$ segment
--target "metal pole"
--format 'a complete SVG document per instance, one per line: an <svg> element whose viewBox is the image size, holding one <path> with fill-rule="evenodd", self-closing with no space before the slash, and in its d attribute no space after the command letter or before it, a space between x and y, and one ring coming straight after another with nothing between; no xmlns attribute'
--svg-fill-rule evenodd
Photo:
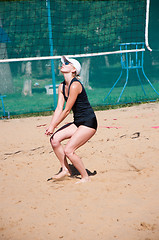
<svg viewBox="0 0 159 240"><path fill-rule="evenodd" d="M50 51L50 55L53 56L53 44L52 29L51 17L50 6L50 0L46 0L46 5L48 12L48 25L49 35ZM56 107L57 106L56 91L56 83L55 78L54 65L54 61L55 60L51 59L51 66L52 76L53 90L54 106L54 111Z"/></svg>
<svg viewBox="0 0 159 240"><path fill-rule="evenodd" d="M146 17L145 32L145 44L148 50L151 51L152 51L152 50L149 45L148 38L148 32L149 18L149 12L150 4L150 0L147 0L146 7Z"/></svg>
<svg viewBox="0 0 159 240"><path fill-rule="evenodd" d="M6 97L6 95L2 96L0 96L0 100L2 101L3 115L4 118L5 116L5 109L3 99L3 97Z"/></svg>

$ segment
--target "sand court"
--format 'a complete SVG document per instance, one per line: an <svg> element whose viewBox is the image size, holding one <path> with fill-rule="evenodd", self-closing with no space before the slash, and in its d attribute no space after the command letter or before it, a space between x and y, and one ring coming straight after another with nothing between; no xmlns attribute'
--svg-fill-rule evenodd
<svg viewBox="0 0 159 240"><path fill-rule="evenodd" d="M76 152L83 160L86 168L92 172L96 170L97 174L91 177L91 182L80 184L75 184L79 179L67 177L59 181L48 181L46 180L59 171L60 165L55 155L52 150L49 142L49 138L45 134L45 128L50 122L52 116L4 120L0 120L0 130L1 134L0 143L1 148L0 157L1 182L0 191L0 240L27 240L31 239L38 240L55 240L59 239L70 240L129 240L159 240L159 191L158 191L159 179L159 103L150 103L136 106L104 111L97 111L98 127L97 134ZM72 122L72 115L71 113L63 123Z"/></svg>

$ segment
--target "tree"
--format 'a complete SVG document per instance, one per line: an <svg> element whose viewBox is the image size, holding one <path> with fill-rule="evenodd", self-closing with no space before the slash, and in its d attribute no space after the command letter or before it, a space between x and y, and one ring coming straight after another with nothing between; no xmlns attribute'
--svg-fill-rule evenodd
<svg viewBox="0 0 159 240"><path fill-rule="evenodd" d="M52 30L54 50L54 55L59 55L87 53L86 48L89 53L118 50L118 43L125 41L125 34L129 33L131 37L135 37L132 33L131 28L136 25L130 23L136 20L134 16L136 5L134 4L138 4L137 9L140 10L144 9L145 0L143 0L139 3L136 1L121 1L107 0L103 1L99 0L76 0L72 1L68 0L50 0L51 4L51 10ZM8 57L11 58L36 57L40 52L40 56L49 56L50 54L48 23L48 17L46 5L46 0L18 1L11 1L0 1L0 8L3 15L3 24L9 34L11 39L11 43L8 47Z"/></svg>
<svg viewBox="0 0 159 240"><path fill-rule="evenodd" d="M0 63L0 94L4 94L11 93L13 92L13 90L12 76L11 73L9 63ZM7 59L7 49L6 47L7 37L2 27L1 17L0 19L0 26L1 32L0 47L0 54L1 56L5 56ZM2 37L3 36L5 37Z"/></svg>
<svg viewBox="0 0 159 240"><path fill-rule="evenodd" d="M31 80L32 70L32 66L31 62L27 62L26 65L26 67L25 72L26 72L24 81L23 85L23 89L22 94L23 92L24 96L28 96L26 95L32 96L32 89L31 85L32 81Z"/></svg>

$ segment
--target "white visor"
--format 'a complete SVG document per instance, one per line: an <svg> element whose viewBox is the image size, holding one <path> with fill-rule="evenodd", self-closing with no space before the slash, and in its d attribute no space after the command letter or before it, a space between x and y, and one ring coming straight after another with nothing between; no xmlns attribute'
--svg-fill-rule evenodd
<svg viewBox="0 0 159 240"><path fill-rule="evenodd" d="M76 74L79 75L81 70L81 65L78 61L74 59L70 59L64 56L63 57L62 55L61 60L62 63L69 62L74 66L76 70Z"/></svg>

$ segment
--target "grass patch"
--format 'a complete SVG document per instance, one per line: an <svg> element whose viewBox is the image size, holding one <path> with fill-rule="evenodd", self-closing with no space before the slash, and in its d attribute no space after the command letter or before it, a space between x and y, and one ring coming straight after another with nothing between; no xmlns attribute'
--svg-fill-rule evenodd
<svg viewBox="0 0 159 240"><path fill-rule="evenodd" d="M145 96L140 85L136 86L127 86L118 104L117 102L118 98L122 90L122 87L118 87L114 88L109 97L104 101L105 96L107 95L111 88L94 88L91 90L86 90L88 95L89 100L91 104L95 110L104 110L118 108L122 107L135 105L140 103L145 102L155 101L159 99L159 95L156 94L149 84L143 86L147 95ZM44 92L38 92L40 93L35 93L31 96L24 96L20 93L8 95L4 100L5 111L10 113L11 118L16 117L35 116L50 115L54 109L54 104L53 95L48 95ZM0 116L3 116L2 106L0 104ZM155 82L154 87L159 91L159 86Z"/></svg>

